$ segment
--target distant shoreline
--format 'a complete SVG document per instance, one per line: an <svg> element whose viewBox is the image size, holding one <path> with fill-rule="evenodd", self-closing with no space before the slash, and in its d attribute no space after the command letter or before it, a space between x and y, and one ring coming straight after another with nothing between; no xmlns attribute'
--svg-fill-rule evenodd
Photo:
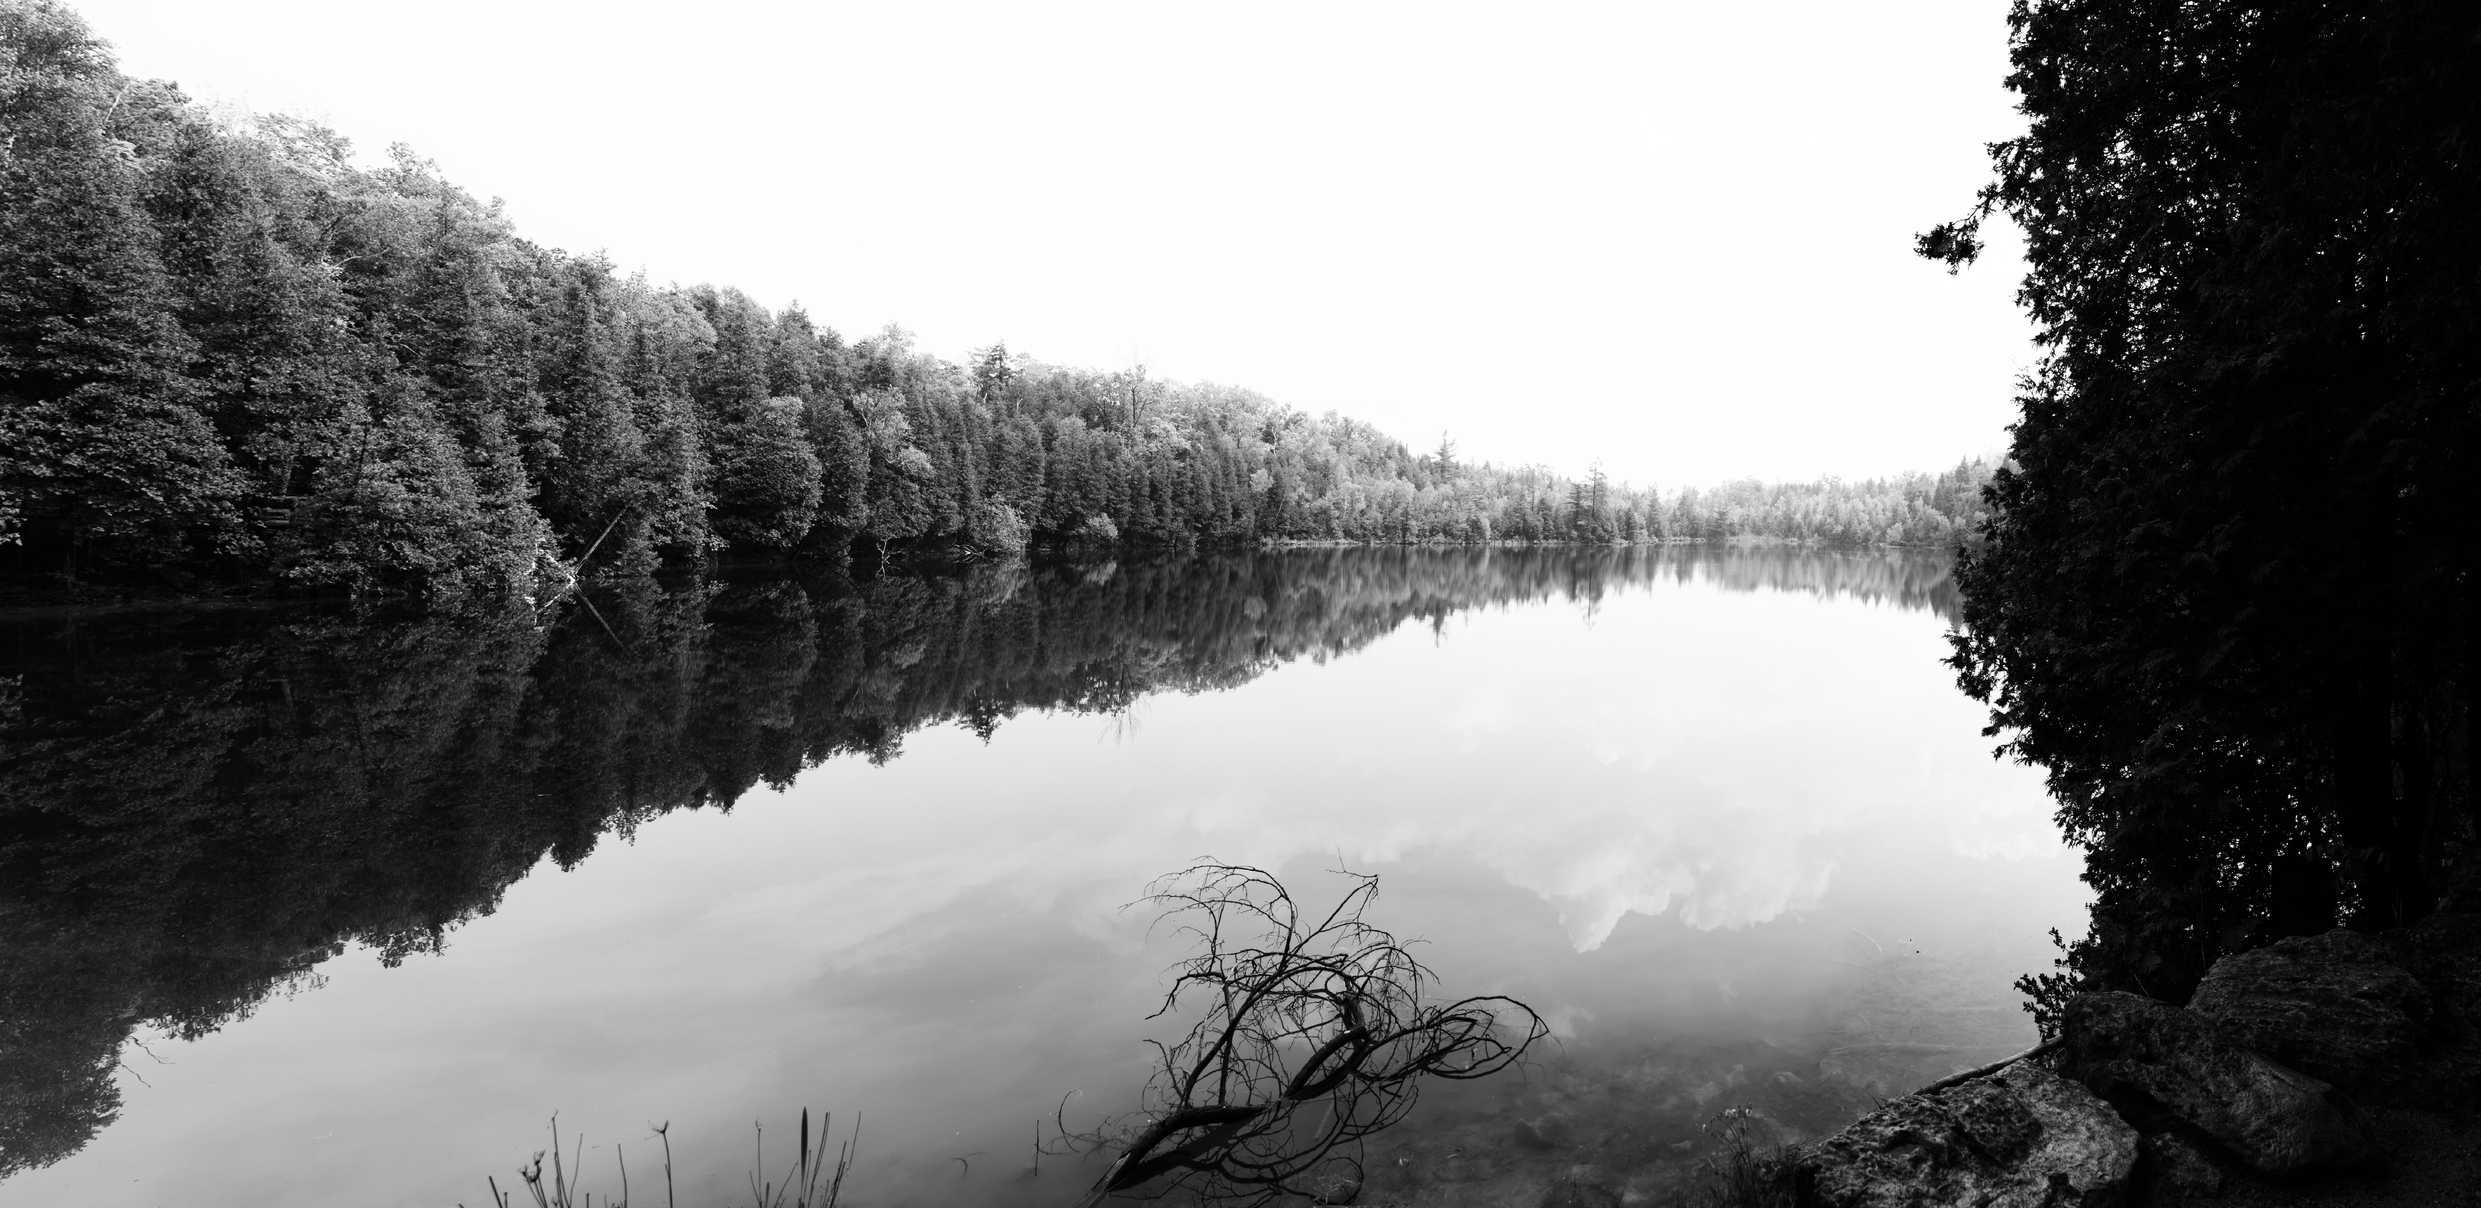
<svg viewBox="0 0 2481 1208"><path fill-rule="evenodd" d="M1491 541L1310 539L1262 539L1252 542L1178 544L1152 541L1104 544L1075 542L1035 546L1022 554L994 556L953 544L921 545L893 552L884 574L935 574L973 562L1013 558L1091 558L1150 557L1188 553L1233 553L1355 549L1448 551L1567 550L1666 548L1802 550L1812 552L1895 552L1950 557L1954 551L1931 545L1833 542L1795 538L1734 536L1717 539L1680 537L1608 541L1497 539ZM309 586L278 581L220 582L208 590L178 589L138 582L103 581L64 585L54 575L0 575L0 622L25 622L72 617L199 609L253 610L351 605L355 597L334 586ZM845 556L755 558L722 556L701 565L664 566L651 573L663 578L744 572L764 568L829 572L869 566L876 560L858 546ZM406 597L382 597L362 604L388 612L427 610L425 603Z"/></svg>

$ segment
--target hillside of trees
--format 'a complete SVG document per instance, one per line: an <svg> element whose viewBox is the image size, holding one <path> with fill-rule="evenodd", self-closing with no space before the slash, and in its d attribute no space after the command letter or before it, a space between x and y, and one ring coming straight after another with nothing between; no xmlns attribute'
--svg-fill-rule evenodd
<svg viewBox="0 0 2481 1208"><path fill-rule="evenodd" d="M1024 710L1121 711L1149 693L1232 689L1292 660L1343 657L1408 623L1435 625L1464 610L1556 597L1589 602L1636 584L1695 580L1737 591L1800 591L1954 614L1948 558L1896 550L1778 553L1723 547L1570 547L1469 552L1425 549L1260 551L1084 562L989 560L945 574L865 578L760 569L663 586L650 579L593 587L545 624L527 610L378 620L316 605L135 610L0 622L0 1177L73 1153L116 1114L114 1071L124 1040L141 1024L192 1036L215 1030L356 942L395 960L432 950L546 858L571 866L610 834L679 808L720 807L832 757L890 761L921 727L956 724L986 735Z"/></svg>
<svg viewBox="0 0 2481 1208"><path fill-rule="evenodd" d="M605 576L714 555L828 557L929 545L1012 551L1032 543L1604 542L1753 536L1810 542L1951 545L1976 522L1987 464L1889 480L1672 492L1463 461L1448 439L1422 453L1352 418L1305 415L1247 390L1048 365L994 344L958 364L921 352L896 326L851 342L792 306L774 312L728 286L658 286L605 260L541 247L401 145L383 168L359 166L337 133L295 118L220 119L163 82L127 78L80 19L48 0L0 0L0 569L22 578L301 587L452 598L562 584L580 565Z"/></svg>

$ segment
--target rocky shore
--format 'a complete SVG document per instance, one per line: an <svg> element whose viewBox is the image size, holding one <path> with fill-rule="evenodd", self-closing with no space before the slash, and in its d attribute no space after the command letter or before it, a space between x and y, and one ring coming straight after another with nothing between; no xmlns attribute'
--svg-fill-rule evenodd
<svg viewBox="0 0 2481 1208"><path fill-rule="evenodd" d="M1789 1156L1782 1182L1794 1203L1832 1208L2146 1206L2217 1200L2238 1205L2481 1204L2481 938L2481 904L2461 903L2409 929L2376 936L2347 931L2292 938L2218 961L2185 1007L2124 993L2089 994L2073 1000L2048 1051L1987 1074L1889 1101L1839 1133Z"/></svg>

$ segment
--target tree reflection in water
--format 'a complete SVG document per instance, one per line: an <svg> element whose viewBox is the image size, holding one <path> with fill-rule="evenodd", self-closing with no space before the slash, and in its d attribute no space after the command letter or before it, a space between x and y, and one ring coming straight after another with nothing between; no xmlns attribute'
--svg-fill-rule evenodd
<svg viewBox="0 0 2481 1208"><path fill-rule="evenodd" d="M1847 595L1954 615L1946 560L1915 554L1565 547L1540 550L1320 550L971 568L956 574L873 578L771 577L605 585L563 617L367 619L307 609L190 608L0 620L0 1177L72 1154L117 1113L119 1055L141 1025L195 1038L245 1016L271 994L312 986L320 963L360 943L392 963L431 951L543 861L573 866L603 837L680 807L728 807L755 784L788 785L804 768L841 755L892 760L911 730L952 723L986 735L1023 710L1120 711L1150 692L1229 689L1294 659L1341 657L1413 620L1438 626L1460 610L1562 596L1589 603L1626 584L1699 578L1725 587Z"/></svg>

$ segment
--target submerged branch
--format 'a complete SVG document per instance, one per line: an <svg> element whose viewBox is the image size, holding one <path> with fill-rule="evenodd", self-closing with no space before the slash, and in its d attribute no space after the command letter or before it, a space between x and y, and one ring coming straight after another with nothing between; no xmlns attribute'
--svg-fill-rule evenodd
<svg viewBox="0 0 2481 1208"><path fill-rule="evenodd" d="M1146 1088L1141 1116L1062 1139L1072 1151L1118 1153L1082 1203L1088 1207L1115 1195L1150 1199L1180 1193L1217 1205L1254 1206L1292 1197L1347 1204L1359 1193L1364 1138L1406 1118L1424 1077L1470 1080L1508 1068L1549 1031L1537 1012L1510 997L1485 996L1427 1005L1423 991L1435 978L1400 940L1362 918L1377 894L1377 877L1344 872L1354 882L1331 911L1307 919L1283 884L1261 869L1208 862L1159 880L1143 902L1201 950L1172 967L1173 981L1155 1017L1197 1012L1178 1042L1157 1045L1160 1066Z"/></svg>

